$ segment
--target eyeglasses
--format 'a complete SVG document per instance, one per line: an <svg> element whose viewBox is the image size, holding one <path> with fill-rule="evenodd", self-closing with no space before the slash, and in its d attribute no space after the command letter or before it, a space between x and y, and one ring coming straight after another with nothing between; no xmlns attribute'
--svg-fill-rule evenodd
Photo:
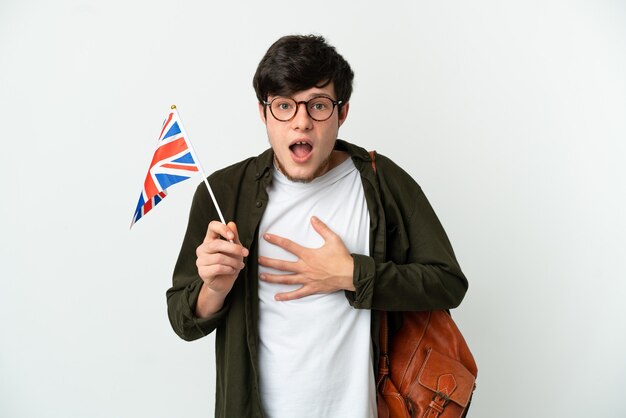
<svg viewBox="0 0 626 418"><path fill-rule="evenodd" d="M342 101L335 101L328 97L324 96L319 96L306 101L295 101L294 99L286 97L276 97L269 102L263 101L264 106L269 106L270 111L274 118L282 122L286 122L292 120L295 116L301 104L303 103L309 116L314 120L320 122L328 120L333 114L334 108L342 103Z"/></svg>

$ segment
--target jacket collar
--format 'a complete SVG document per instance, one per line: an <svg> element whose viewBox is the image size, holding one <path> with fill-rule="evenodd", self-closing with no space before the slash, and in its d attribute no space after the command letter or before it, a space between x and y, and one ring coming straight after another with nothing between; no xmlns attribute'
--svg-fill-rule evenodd
<svg viewBox="0 0 626 418"><path fill-rule="evenodd" d="M270 169L271 170L273 166L274 153L272 149L270 148L266 150L255 159L255 180L259 180L261 179L270 177L267 173L271 173Z"/></svg>
<svg viewBox="0 0 626 418"><path fill-rule="evenodd" d="M337 139L334 149L346 152L350 155L353 160L357 161L368 162L371 160L368 151L361 147L340 139Z"/></svg>

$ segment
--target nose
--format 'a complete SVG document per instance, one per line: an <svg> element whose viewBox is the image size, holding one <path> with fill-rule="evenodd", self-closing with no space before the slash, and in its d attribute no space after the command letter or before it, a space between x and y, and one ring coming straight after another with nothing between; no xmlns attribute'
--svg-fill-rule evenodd
<svg viewBox="0 0 626 418"><path fill-rule="evenodd" d="M313 127L313 119L309 115L306 107L308 105L304 102L300 102L296 105L298 106L297 111L292 120L292 125L294 129L308 130ZM303 107L302 109L300 108L301 104Z"/></svg>

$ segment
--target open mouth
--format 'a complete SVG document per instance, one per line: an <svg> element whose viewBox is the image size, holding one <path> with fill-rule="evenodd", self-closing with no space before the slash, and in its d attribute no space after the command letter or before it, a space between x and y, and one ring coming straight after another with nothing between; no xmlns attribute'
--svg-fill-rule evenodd
<svg viewBox="0 0 626 418"><path fill-rule="evenodd" d="M311 144L305 141L298 141L293 144L289 147L293 155L299 160L307 158L312 151L313 148Z"/></svg>

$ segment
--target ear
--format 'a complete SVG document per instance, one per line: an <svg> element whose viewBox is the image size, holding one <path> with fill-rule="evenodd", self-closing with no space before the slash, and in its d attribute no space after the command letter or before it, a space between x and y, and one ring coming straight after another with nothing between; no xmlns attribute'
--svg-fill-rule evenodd
<svg viewBox="0 0 626 418"><path fill-rule="evenodd" d="M338 123L340 127L343 123L344 123L348 115L350 102L349 104L349 101L341 106L341 110L339 113Z"/></svg>
<svg viewBox="0 0 626 418"><path fill-rule="evenodd" d="M258 104L259 112L261 120L265 125L266 123L266 108L260 101Z"/></svg>

